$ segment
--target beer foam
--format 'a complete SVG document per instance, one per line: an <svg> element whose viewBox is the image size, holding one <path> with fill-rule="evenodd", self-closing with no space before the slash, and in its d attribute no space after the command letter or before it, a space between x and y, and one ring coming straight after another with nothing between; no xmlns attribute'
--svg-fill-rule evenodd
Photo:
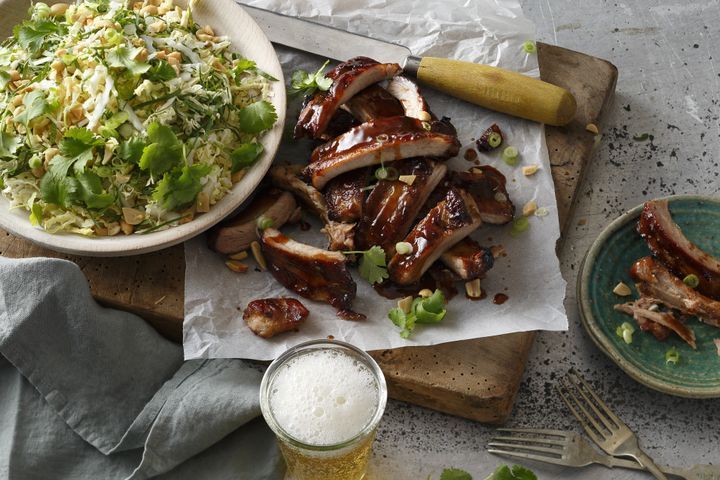
<svg viewBox="0 0 720 480"><path fill-rule="evenodd" d="M303 443L313 445L331 445L346 441L357 435L371 420L375 413L378 403L378 384L371 370L364 364L345 353L333 350L319 350L303 354L290 360L278 369L270 387L270 408L278 425L290 435Z"/></svg>

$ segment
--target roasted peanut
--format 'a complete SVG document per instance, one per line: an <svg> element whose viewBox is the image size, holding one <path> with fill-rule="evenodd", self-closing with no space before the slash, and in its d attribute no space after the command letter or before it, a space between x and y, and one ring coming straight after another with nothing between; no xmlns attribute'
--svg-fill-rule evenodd
<svg viewBox="0 0 720 480"><path fill-rule="evenodd" d="M182 59L182 54L179 52L173 52L167 55L167 61L172 65L178 65L181 63Z"/></svg>
<svg viewBox="0 0 720 480"><path fill-rule="evenodd" d="M137 55L135 56L135 60L140 61L138 62L143 62L147 60L149 53L148 49L143 47L139 51ZM164 25L164 22L160 22L163 23Z"/></svg>
<svg viewBox="0 0 720 480"><path fill-rule="evenodd" d="M55 3L57 4L53 4L50 8L50 15L54 17L64 16L69 7L69 4L65 3Z"/></svg>
<svg viewBox="0 0 720 480"><path fill-rule="evenodd" d="M243 273L247 272L248 268L248 266L238 261L230 260L229 260L224 263L227 267L227 268L237 273Z"/></svg>
<svg viewBox="0 0 720 480"><path fill-rule="evenodd" d="M157 15L158 13L158 7L154 5L148 5L146 6L141 8L140 10L140 14L145 15Z"/></svg>
<svg viewBox="0 0 720 480"><path fill-rule="evenodd" d="M60 74L64 71L65 67L64 63L61 61L56 60L51 64L51 68L58 74Z"/></svg>
<svg viewBox="0 0 720 480"><path fill-rule="evenodd" d="M122 231L125 235L129 235L133 233L134 231L134 226L130 224L129 224L123 220L121 220L120 223L120 227Z"/></svg>
<svg viewBox="0 0 720 480"><path fill-rule="evenodd" d="M261 270L267 270L267 263L262 252L259 242L253 241L251 244L251 251L253 256Z"/></svg>
<svg viewBox="0 0 720 480"><path fill-rule="evenodd" d="M167 25L164 21L160 20L159 20L149 25L148 26L148 31L152 33L159 33L165 31L167 27Z"/></svg>
<svg viewBox="0 0 720 480"><path fill-rule="evenodd" d="M210 200L209 196L206 192L202 191L198 193L196 203L196 211L204 213L210 211Z"/></svg>
<svg viewBox="0 0 720 480"><path fill-rule="evenodd" d="M122 210L124 221L131 226L136 225L142 222L145 218L145 214L141 211L133 208L127 207L123 207Z"/></svg>
<svg viewBox="0 0 720 480"><path fill-rule="evenodd" d="M114 222L107 226L107 232L108 236L114 236L121 232L121 226L118 222Z"/></svg>

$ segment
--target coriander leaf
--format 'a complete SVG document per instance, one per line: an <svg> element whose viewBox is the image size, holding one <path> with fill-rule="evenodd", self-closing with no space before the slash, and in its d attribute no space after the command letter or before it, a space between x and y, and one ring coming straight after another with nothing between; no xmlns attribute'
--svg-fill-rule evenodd
<svg viewBox="0 0 720 480"><path fill-rule="evenodd" d="M178 208L192 203L202 188L200 181L202 177L208 174L210 170L210 166L205 164L196 164L191 166L186 165L181 168L175 168L173 171L165 173L163 177L157 185L153 193L152 198L156 201L164 208L168 210L174 210Z"/></svg>
<svg viewBox="0 0 720 480"><path fill-rule="evenodd" d="M261 100L241 109L238 113L238 125L241 131L247 133L256 134L269 129L275 124L277 117L274 106L269 101Z"/></svg>
<svg viewBox="0 0 720 480"><path fill-rule="evenodd" d="M120 159L134 163L138 163L142 157L145 146L145 142L139 137L132 137L119 145L118 150L118 155Z"/></svg>
<svg viewBox="0 0 720 480"><path fill-rule="evenodd" d="M161 124L157 122L152 122L147 129L147 135L150 143L159 143L168 146L180 143L175 134L170 127Z"/></svg>
<svg viewBox="0 0 720 480"><path fill-rule="evenodd" d="M106 58L109 66L116 68L124 68L134 75L140 75L148 71L151 67L151 65L147 63L134 60L136 56L140 53L142 47L131 48L121 45L109 51Z"/></svg>
<svg viewBox="0 0 720 480"><path fill-rule="evenodd" d="M78 181L74 178L59 175L51 169L43 176L40 185L40 191L42 198L45 202L63 206L69 208L76 199L78 187Z"/></svg>
<svg viewBox="0 0 720 480"><path fill-rule="evenodd" d="M326 91L331 87L333 80L327 77L322 73L330 61L328 59L317 71L311 74L303 70L299 70L294 72L291 77L290 95L300 94L309 95L314 93L319 90Z"/></svg>
<svg viewBox="0 0 720 480"><path fill-rule="evenodd" d="M151 81L165 81L173 79L177 77L177 74L170 64L166 61L162 60L153 60L151 63L151 67L144 76Z"/></svg>
<svg viewBox="0 0 720 480"><path fill-rule="evenodd" d="M241 145L230 153L230 157L232 164L232 174L242 169L253 165L263 151L263 147L262 144L256 143L246 143Z"/></svg>
<svg viewBox="0 0 720 480"><path fill-rule="evenodd" d="M241 79L240 77L242 73L250 72L258 74L272 81L278 81L278 79L267 73L257 68L256 64L254 61L244 58L239 58L236 65L232 70L232 75L235 80L236 84L239 84Z"/></svg>
<svg viewBox="0 0 720 480"><path fill-rule="evenodd" d="M513 465L512 469L506 465L501 465L488 477L484 480L537 480L536 475L531 471L518 465Z"/></svg>
<svg viewBox="0 0 720 480"><path fill-rule="evenodd" d="M537 476L530 470L519 465L512 465L512 473L515 479L520 480L537 480Z"/></svg>
<svg viewBox="0 0 720 480"><path fill-rule="evenodd" d="M7 133L3 131L0 131L0 158L12 157L15 153L21 144L20 140L15 136Z"/></svg>
<svg viewBox="0 0 720 480"><path fill-rule="evenodd" d="M237 60L237 65L233 67L232 71L233 75L237 76L239 74L248 71L256 71L256 62L245 58L241 58Z"/></svg>
<svg viewBox="0 0 720 480"><path fill-rule="evenodd" d="M93 148L104 144L103 139L96 139L93 133L86 129L74 127L68 130L59 144L60 155L53 158L46 173L41 180L40 191L43 199L47 202L68 207L77 200L77 196L80 186L76 179L67 176L68 171L73 164L76 174L81 174L85 169L85 164L93 158Z"/></svg>
<svg viewBox="0 0 720 480"><path fill-rule="evenodd" d="M69 160L68 169L70 164L74 165L74 170L78 173L84 172L87 162L93 159L93 148L105 145L101 138L96 138L94 134L85 128L73 127L66 132L63 139L59 142L59 149L63 159ZM63 176L67 173L66 169ZM52 165L56 162L53 160Z"/></svg>
<svg viewBox="0 0 720 480"><path fill-rule="evenodd" d="M424 298L416 298L413 302L411 311L415 316L418 323L439 323L446 315L445 303L446 303L444 295L440 289L436 289L434 293L430 297Z"/></svg>
<svg viewBox="0 0 720 480"><path fill-rule="evenodd" d="M95 209L101 209L110 206L114 201L114 196L108 193L104 193L100 177L91 171L88 171L77 175L79 196L88 208Z"/></svg>
<svg viewBox="0 0 720 480"><path fill-rule="evenodd" d="M170 127L154 122L148 126L147 132L149 143L143 150L142 156L139 160L139 165L142 170L148 170L154 175L161 175L181 163L184 157L183 146Z"/></svg>
<svg viewBox="0 0 720 480"><path fill-rule="evenodd" d="M33 194L30 200L29 205L30 214L29 217L30 224L33 226L41 226L43 221L43 209L41 205L35 203L36 194Z"/></svg>
<svg viewBox="0 0 720 480"><path fill-rule="evenodd" d="M105 120L104 124L100 127L99 132L104 138L116 137L120 136L116 129L123 124L129 119L129 115L125 111L121 111L116 113L106 120Z"/></svg>
<svg viewBox="0 0 720 480"><path fill-rule="evenodd" d="M445 469L441 474L439 480L472 480L472 476L467 472L463 470L459 469L452 468L450 469Z"/></svg>
<svg viewBox="0 0 720 480"><path fill-rule="evenodd" d="M23 102L25 109L21 114L16 117L17 121L23 124L27 127L30 121L41 116L50 111L50 107L42 91L38 90L34 90L25 95Z"/></svg>
<svg viewBox="0 0 720 480"><path fill-rule="evenodd" d="M378 246L372 246L371 248L364 252L359 264L359 272L361 276L371 284L380 283L389 276L386 266L386 262L384 249Z"/></svg>
<svg viewBox="0 0 720 480"><path fill-rule="evenodd" d="M388 312L388 316L392 323L401 329L400 334L401 338L409 338L415 327L416 321L415 316L411 313L406 314L401 308L397 307L392 309Z"/></svg>
<svg viewBox="0 0 720 480"><path fill-rule="evenodd" d="M641 133L643 134L638 134L633 136L633 140L638 141L643 141L648 140L651 136L647 133Z"/></svg>
<svg viewBox="0 0 720 480"><path fill-rule="evenodd" d="M2 91L6 88L7 84L11 81L11 75L4 71L0 71L0 91Z"/></svg>
<svg viewBox="0 0 720 480"><path fill-rule="evenodd" d="M133 75L130 71L124 71L115 77L115 87L120 98L124 100L130 100L134 95L134 91L139 83L141 78Z"/></svg>
<svg viewBox="0 0 720 480"><path fill-rule="evenodd" d="M56 33L61 34L65 34L65 27L58 23L51 21L26 21L21 25L17 26L14 31L15 38L20 46L31 53L35 53L40 50L48 36Z"/></svg>

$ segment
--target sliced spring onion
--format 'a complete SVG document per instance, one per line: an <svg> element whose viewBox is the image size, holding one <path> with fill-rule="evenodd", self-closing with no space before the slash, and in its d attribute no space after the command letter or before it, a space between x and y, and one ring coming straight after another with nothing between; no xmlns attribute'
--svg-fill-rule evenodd
<svg viewBox="0 0 720 480"><path fill-rule="evenodd" d="M502 137L498 132L493 132L488 135L487 139L487 143L493 148L497 148L502 142Z"/></svg>
<svg viewBox="0 0 720 480"><path fill-rule="evenodd" d="M431 124L429 122L425 121L422 122L422 126L426 131L430 131L432 128Z"/></svg>
<svg viewBox="0 0 720 480"><path fill-rule="evenodd" d="M523 43L522 47L525 52L529 54L532 54L537 52L537 48L535 42L528 40Z"/></svg>
<svg viewBox="0 0 720 480"><path fill-rule="evenodd" d="M401 255L405 255L409 254L413 252L413 245L408 242L397 242L395 248L396 246L396 252Z"/></svg>
<svg viewBox="0 0 720 480"><path fill-rule="evenodd" d="M28 160L28 164L31 169L33 169L40 168L43 164L43 163L39 156L33 156Z"/></svg>
<svg viewBox="0 0 720 480"><path fill-rule="evenodd" d="M690 274L685 277L684 276L683 282L684 284L691 288L696 288L699 284L699 278L694 274Z"/></svg>
<svg viewBox="0 0 720 480"><path fill-rule="evenodd" d="M503 150L502 157L503 161L507 164L511 166L517 165L519 158L519 153L517 148L512 146L508 146Z"/></svg>
<svg viewBox="0 0 720 480"><path fill-rule="evenodd" d="M671 364L675 365L679 362L680 358L680 354L678 350L674 347L671 347L665 354L665 358L666 364Z"/></svg>
<svg viewBox="0 0 720 480"><path fill-rule="evenodd" d="M544 217L548 215L549 214L549 210L545 207L540 207L535 211L534 215L538 217Z"/></svg>
<svg viewBox="0 0 720 480"><path fill-rule="evenodd" d="M272 228L274 226L274 222L272 219L265 216L260 216L257 220L257 226L260 230L264 230L268 228Z"/></svg>
<svg viewBox="0 0 720 480"><path fill-rule="evenodd" d="M617 327L616 331L616 335L624 340L625 344L631 344L633 340L632 337L635 329L629 322L624 322L621 326Z"/></svg>
<svg viewBox="0 0 720 480"><path fill-rule="evenodd" d="M379 180L386 180L393 181L398 179L399 173L396 168L390 167L379 167L375 172L375 177Z"/></svg>
<svg viewBox="0 0 720 480"><path fill-rule="evenodd" d="M528 217L523 216L518 218L514 220L511 230L510 235L514 237L524 232L529 229L530 225Z"/></svg>

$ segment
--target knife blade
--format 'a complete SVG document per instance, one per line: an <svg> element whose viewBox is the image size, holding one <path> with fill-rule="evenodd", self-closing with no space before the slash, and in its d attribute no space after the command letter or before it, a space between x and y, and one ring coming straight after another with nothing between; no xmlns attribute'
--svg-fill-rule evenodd
<svg viewBox="0 0 720 480"><path fill-rule="evenodd" d="M278 44L312 53L324 57L342 61L357 56L366 56L383 63L399 63L405 74L416 77L419 81L443 92L489 109L551 125L566 125L574 116L577 107L573 95L565 89L519 73L491 66L456 60L432 57L416 57L407 47L262 9L241 4L244 9L251 15L272 42Z"/></svg>

